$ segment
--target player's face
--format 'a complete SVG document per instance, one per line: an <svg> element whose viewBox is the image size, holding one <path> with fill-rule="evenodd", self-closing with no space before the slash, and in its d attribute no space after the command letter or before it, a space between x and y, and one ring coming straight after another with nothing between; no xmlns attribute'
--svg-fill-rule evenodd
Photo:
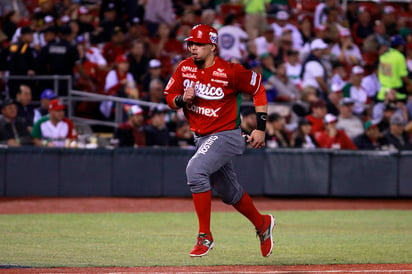
<svg viewBox="0 0 412 274"><path fill-rule="evenodd" d="M203 44L191 42L188 42L188 49L192 56L195 62L203 62L205 61L212 56L215 49L215 45L211 44Z"/></svg>

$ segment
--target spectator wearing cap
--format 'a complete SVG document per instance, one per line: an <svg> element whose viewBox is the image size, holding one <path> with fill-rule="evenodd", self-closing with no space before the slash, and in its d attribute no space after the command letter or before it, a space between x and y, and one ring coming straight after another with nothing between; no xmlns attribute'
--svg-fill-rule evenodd
<svg viewBox="0 0 412 274"><path fill-rule="evenodd" d="M148 0L145 7L144 19L146 27L148 31L150 37L154 37L158 30L158 28L161 23L165 23L171 27L173 26L175 21L176 15L173 8L173 4L171 0Z"/></svg>
<svg viewBox="0 0 412 274"><path fill-rule="evenodd" d="M299 148L311 149L319 147L318 146L317 141L311 133L312 129L312 125L310 121L305 118L301 118L298 122L298 127L297 129L293 135L292 140L292 147Z"/></svg>
<svg viewBox="0 0 412 274"><path fill-rule="evenodd" d="M319 38L325 41L324 39L326 38L327 28L325 25L320 25L318 26L313 28L313 35L310 36L309 39L307 39L303 46L299 51L299 57L301 61L305 60L308 55L309 55L311 51L311 47L310 46L312 41Z"/></svg>
<svg viewBox="0 0 412 274"><path fill-rule="evenodd" d="M73 76L73 73L75 66L79 73L87 79L88 77L84 72L81 66L79 54L76 46L72 45L72 29L67 25L62 25L59 30L59 39L49 44L42 48L36 60L36 64L38 65L38 70L39 74L50 75ZM67 80L58 80L59 88L58 92L59 96L66 96L68 93L68 84ZM46 83L46 88L51 86L53 83Z"/></svg>
<svg viewBox="0 0 412 274"><path fill-rule="evenodd" d="M19 86L19 89L16 95L16 99L15 101L18 111L18 116L23 118L26 120L27 124L29 127L29 133L31 130L32 125L33 127L34 112L34 108L32 104L32 90L30 86L24 84Z"/></svg>
<svg viewBox="0 0 412 274"><path fill-rule="evenodd" d="M193 133L190 129L189 121L185 120L179 120L176 124L175 134L171 136L170 145L171 146L178 147L186 149L194 148L195 146L194 137Z"/></svg>
<svg viewBox="0 0 412 274"><path fill-rule="evenodd" d="M343 96L349 98L353 99L354 103L353 113L360 117L365 116L370 114L369 103L370 105L370 99L366 90L361 85L364 73L363 67L359 66L354 66L351 71L351 77L349 81L343 88Z"/></svg>
<svg viewBox="0 0 412 274"><path fill-rule="evenodd" d="M381 84L381 88L378 93L377 98L379 101L383 101L385 97L385 93L392 89L396 91L396 98L400 101L406 102L407 98L408 90L411 85L412 85L411 81L408 77L408 73L406 65L406 61L405 57L403 53L405 42L403 38L399 35L391 36L391 48L384 53L379 57L379 62L378 77Z"/></svg>
<svg viewBox="0 0 412 274"><path fill-rule="evenodd" d="M100 11L101 12L99 25L93 33L92 38L97 44L109 42L111 39L116 27L121 27L119 28L125 29L124 23L120 18L119 12L121 9L122 2L118 1L108 0L110 1L105 1L101 4Z"/></svg>
<svg viewBox="0 0 412 274"><path fill-rule="evenodd" d="M406 127L407 121L401 116L396 114L391 117L389 130L385 134L386 139L387 139L390 146L398 150L412 150L412 144L410 138L405 130L405 125Z"/></svg>
<svg viewBox="0 0 412 274"><path fill-rule="evenodd" d="M148 64L148 69L144 76L143 75L142 86L142 91L147 94L148 94L150 87L150 82L154 79L158 79L164 83L164 85L166 81L165 79L162 75L162 64L160 60L156 59L151 59Z"/></svg>
<svg viewBox="0 0 412 274"><path fill-rule="evenodd" d="M390 122L391 117L396 114L398 115L402 115L401 111L397 108L397 103L393 102L389 102L384 104L383 103L383 108L381 113L376 119L374 114L373 119L373 120L377 120L379 121L378 126L381 132L386 132L389 130Z"/></svg>
<svg viewBox="0 0 412 274"><path fill-rule="evenodd" d="M34 124L43 117L49 114L49 106L50 102L52 99L56 99L57 97L53 90L49 89L46 89L41 93L40 98L40 106L34 109L34 113L33 124Z"/></svg>
<svg viewBox="0 0 412 274"><path fill-rule="evenodd" d="M327 94L329 93L329 89L327 84L328 78L327 70L322 62L322 57L327 54L328 45L323 40L318 38L312 41L310 45L311 49L311 52L302 63L302 70L301 74L302 82L302 87L308 86L312 86L316 88L318 95L322 98L327 98Z"/></svg>
<svg viewBox="0 0 412 274"><path fill-rule="evenodd" d="M126 97L134 99L138 99L140 95L135 81L132 75L129 71L129 62L125 55L118 55L114 61L115 65L114 69L110 70L105 79L104 94L113 96ZM112 115L114 110L112 101L105 101L100 104L100 111L106 118L110 118Z"/></svg>
<svg viewBox="0 0 412 274"><path fill-rule="evenodd" d="M103 47L102 52L103 55L110 66L114 63L116 57L120 55L124 55L129 51L130 47L129 43L126 43L124 31L121 26L115 26L112 32L110 41L106 42Z"/></svg>
<svg viewBox="0 0 412 274"><path fill-rule="evenodd" d="M331 85L331 91L328 96L327 107L327 113L330 113L336 116L340 115L340 111L339 111L341 99L343 98L343 93L342 88L343 90L343 85L340 85L335 83Z"/></svg>
<svg viewBox="0 0 412 274"><path fill-rule="evenodd" d="M1 102L0 127L0 144L15 147L27 145L32 145L32 141L26 120L24 118L17 116L17 108L15 102L11 99L6 99Z"/></svg>
<svg viewBox="0 0 412 274"><path fill-rule="evenodd" d="M355 137L364 132L363 124L362 123L361 119L353 114L354 102L351 98L342 98L339 104L339 111L340 113L338 117L338 121L336 127L345 131L349 138L353 140Z"/></svg>
<svg viewBox="0 0 412 274"><path fill-rule="evenodd" d="M55 42L57 38L58 28L57 26L50 26L46 28L44 28L40 33L39 38L39 50L50 43Z"/></svg>
<svg viewBox="0 0 412 274"><path fill-rule="evenodd" d="M61 100L57 99L50 100L49 109L49 115L43 117L34 124L33 129L31 133L35 146L58 147L65 147L65 140L75 140L77 136L73 122L69 118L65 117L65 111L66 107Z"/></svg>
<svg viewBox="0 0 412 274"><path fill-rule="evenodd" d="M146 125L144 129L146 136L146 145L154 147L165 146L169 146L171 140L169 130L166 124L166 115L169 109L162 105L158 105L153 107L149 110L149 121L147 125Z"/></svg>
<svg viewBox="0 0 412 274"><path fill-rule="evenodd" d="M33 30L28 26L21 28L19 40L17 43L12 43L9 48L9 53L7 58L8 62L8 68L10 76L31 76L35 75L36 63L35 59L37 54L34 48L30 45L33 41ZM10 98L15 99L19 87L22 82L26 84L30 84L30 81L26 80L12 80L12 79L8 81L8 94Z"/></svg>
<svg viewBox="0 0 412 274"><path fill-rule="evenodd" d="M218 36L219 54L222 59L229 61L235 59L240 61L244 61L247 56L246 44L248 37L247 33L240 27L237 18L234 14L229 14L225 17L224 26L218 29Z"/></svg>
<svg viewBox="0 0 412 274"><path fill-rule="evenodd" d="M387 139L383 136L378 126L378 122L374 120L369 120L364 123L364 133L360 134L353 139L354 143L360 151L361 150L385 150L389 148Z"/></svg>
<svg viewBox="0 0 412 274"><path fill-rule="evenodd" d="M285 148L290 147L290 137L289 133L285 129L285 118L276 112L272 112L274 113L269 114L267 118L266 141L266 147L271 148Z"/></svg>
<svg viewBox="0 0 412 274"><path fill-rule="evenodd" d="M124 122L119 124L114 133L114 137L118 142L119 147L146 147L146 137L144 129L144 118L143 111L141 107L137 105L132 105L128 111L128 120Z"/></svg>
<svg viewBox="0 0 412 274"><path fill-rule="evenodd" d="M75 89L91 92L97 92L103 90L104 84L104 78L107 74L108 68L107 62L101 53L99 48L90 46L86 40L86 38L83 34L76 37L77 47L79 55L79 66L82 66L83 74L80 73L77 67L75 67L74 72L75 78L76 80L74 84ZM87 74L87 77L82 76ZM85 102L87 104L91 102Z"/></svg>
<svg viewBox="0 0 412 274"><path fill-rule="evenodd" d="M241 108L241 120L240 127L242 131L243 134L250 135L253 130L256 129L256 113L254 108L249 106L248 106Z"/></svg>
<svg viewBox="0 0 412 274"><path fill-rule="evenodd" d="M339 35L339 41L332 46L331 51L331 56L332 60L341 62L344 66L349 67L361 64L362 58L361 52L358 46L354 43L352 39L350 30L346 28L341 28Z"/></svg>
<svg viewBox="0 0 412 274"><path fill-rule="evenodd" d="M288 22L290 16L288 12L284 10L281 10L276 13L275 18L276 20L271 25L274 31L276 37L281 37L282 35L285 31L289 31L291 32L291 36L292 48L299 49L303 46L303 39L301 34L296 26Z"/></svg>
<svg viewBox="0 0 412 274"><path fill-rule="evenodd" d="M315 136L320 148L338 149L345 150L349 149L354 150L358 148L356 146L347 135L344 130L337 129L336 125L338 120L337 117L331 114L327 114L324 119L325 129L321 132Z"/></svg>
<svg viewBox="0 0 412 274"><path fill-rule="evenodd" d="M164 23L160 23L157 30L156 35L150 39L150 45L151 55L157 59L162 63L162 76L166 77L167 76L172 74L172 65L171 61L174 55L181 55L185 54L185 50L183 46L182 42L178 41L171 33L171 28L168 24Z"/></svg>
<svg viewBox="0 0 412 274"><path fill-rule="evenodd" d="M367 37L373 33L373 24L371 14L368 9L364 6L360 6L357 11L356 23L352 24L351 31L353 38L355 44L359 47L361 47L364 40Z"/></svg>
<svg viewBox="0 0 412 274"><path fill-rule="evenodd" d="M317 101L311 103L311 113L304 117L312 123L312 132L311 132L316 138L316 134L324 130L324 123L325 115L327 114L326 101L322 99L318 99Z"/></svg>
<svg viewBox="0 0 412 274"><path fill-rule="evenodd" d="M134 40L131 45L131 47L130 51L127 55L128 60L130 65L129 70L138 85L142 85L143 79L143 77L146 73L149 61L148 57L145 54L145 43L141 40Z"/></svg>

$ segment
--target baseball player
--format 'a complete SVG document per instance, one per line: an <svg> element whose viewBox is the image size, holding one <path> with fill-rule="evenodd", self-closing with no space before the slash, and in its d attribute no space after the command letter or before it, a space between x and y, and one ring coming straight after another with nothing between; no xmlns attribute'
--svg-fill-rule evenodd
<svg viewBox="0 0 412 274"><path fill-rule="evenodd" d="M216 56L218 35L216 30L208 25L200 24L192 28L190 35L186 40L188 50L192 56L181 62L167 84L164 92L168 105L174 109L182 108L192 130L195 134L196 152L188 163L186 170L187 181L191 191L195 209L198 218L199 228L196 244L189 254L192 258L206 255L213 248L214 243L210 227L211 212L212 188L216 191L224 202L231 205L252 222L260 239L261 252L264 257L270 256L274 245L272 234L276 219L271 215L262 215L255 207L250 197L238 182L236 176L232 162L232 158L243 153L246 145L239 126L240 122L239 110L242 92L249 94L253 97L256 112L257 126L246 139L255 148L265 147L265 131L267 111L267 101L265 89L261 84L261 75L249 70L238 64L230 63Z"/></svg>

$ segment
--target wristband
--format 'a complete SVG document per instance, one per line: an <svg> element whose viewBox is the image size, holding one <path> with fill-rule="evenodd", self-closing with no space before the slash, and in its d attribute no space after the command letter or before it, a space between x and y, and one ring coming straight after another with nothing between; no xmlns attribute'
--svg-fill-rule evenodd
<svg viewBox="0 0 412 274"><path fill-rule="evenodd" d="M257 122L257 126L256 129L258 130L265 131L266 127L266 123L267 113L263 112L257 112L256 115Z"/></svg>
<svg viewBox="0 0 412 274"><path fill-rule="evenodd" d="M174 100L177 107L179 107L179 108L184 106L185 104L183 100L183 96L181 95L177 95L179 96L176 96Z"/></svg>

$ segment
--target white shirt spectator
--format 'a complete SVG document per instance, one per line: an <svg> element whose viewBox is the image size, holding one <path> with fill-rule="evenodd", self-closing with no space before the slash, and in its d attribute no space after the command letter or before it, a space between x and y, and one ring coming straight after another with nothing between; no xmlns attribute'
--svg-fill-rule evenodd
<svg viewBox="0 0 412 274"><path fill-rule="evenodd" d="M242 61L246 51L246 47L244 42L241 41L246 41L248 37L247 33L237 26L232 25L224 26L218 30L218 35L219 51L220 57L226 60L230 60L234 58Z"/></svg>
<svg viewBox="0 0 412 274"><path fill-rule="evenodd" d="M293 65L287 62L286 63L286 73L291 82L297 86L298 88L301 84L301 80L300 75L302 69L302 65L300 63Z"/></svg>
<svg viewBox="0 0 412 274"><path fill-rule="evenodd" d="M361 52L359 48L356 44L352 43L351 48L346 50L344 58L345 58L345 62L348 64L353 64L352 59L356 59L359 63L362 61L362 57ZM334 59L336 59L341 55L341 51L342 51L339 44L337 43L333 45L333 46L331 49L331 54Z"/></svg>
<svg viewBox="0 0 412 274"><path fill-rule="evenodd" d="M315 78L319 77L323 77L323 76L325 72L323 67L319 62L313 61L311 61L305 64L305 71L302 78L302 86L303 88L307 86L312 86L317 89L320 87L318 83Z"/></svg>
<svg viewBox="0 0 412 274"><path fill-rule="evenodd" d="M357 87L352 85L350 88L349 93L349 97L355 101L353 112L357 114L361 114L365 111L367 103L368 103L368 96L367 92L364 88L360 87Z"/></svg>
<svg viewBox="0 0 412 274"><path fill-rule="evenodd" d="M348 137L352 139L361 134L364 132L364 128L362 123L360 119L356 116L353 115L353 116L346 118L339 116L338 121L336 126L339 130L340 129L344 130Z"/></svg>
<svg viewBox="0 0 412 274"><path fill-rule="evenodd" d="M381 87L377 74L375 72L363 77L361 84L362 88L366 90L367 94L370 98L374 98Z"/></svg>

